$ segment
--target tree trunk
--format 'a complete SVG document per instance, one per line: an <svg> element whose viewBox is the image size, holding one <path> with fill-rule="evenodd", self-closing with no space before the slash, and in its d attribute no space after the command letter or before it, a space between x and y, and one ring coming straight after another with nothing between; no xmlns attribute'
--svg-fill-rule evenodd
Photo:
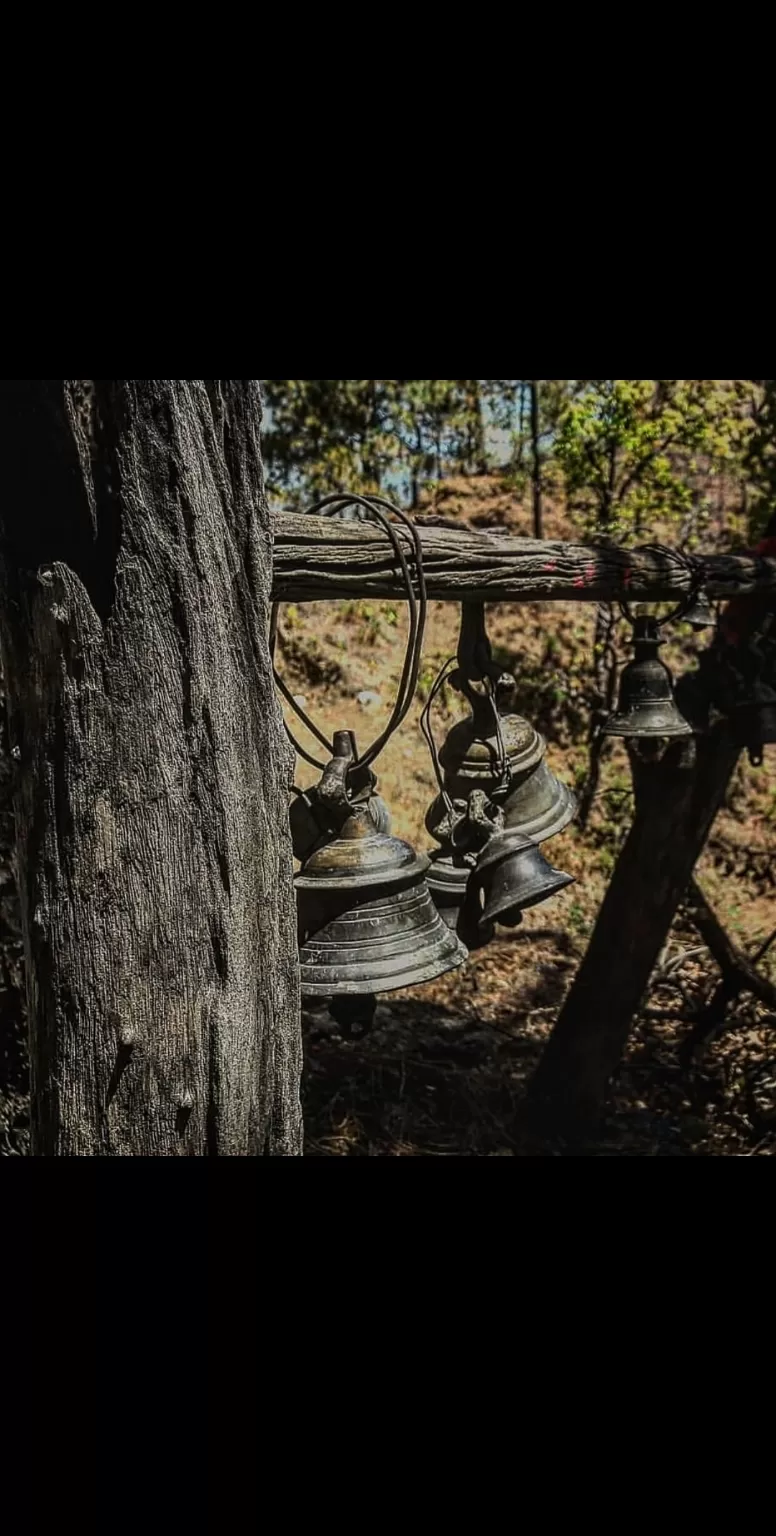
<svg viewBox="0 0 776 1536"><path fill-rule="evenodd" d="M515 469L522 469L524 453L525 409L525 394L526 388L525 381L520 380L519 393L518 443L515 461Z"/></svg>
<svg viewBox="0 0 776 1536"><path fill-rule="evenodd" d="M485 428L481 385L479 380L468 381L467 398L467 409L469 421L468 467L474 475L486 475L488 467L485 445Z"/></svg>
<svg viewBox="0 0 776 1536"><path fill-rule="evenodd" d="M740 752L724 724L707 736L680 739L669 745L662 761L646 764L633 759L636 807L633 825L618 860L588 948L531 1085L531 1114L544 1128L575 1135L591 1129L601 1114L608 1081L620 1061L630 1027L716 814L721 805Z"/></svg>
<svg viewBox="0 0 776 1536"><path fill-rule="evenodd" d="M532 462L533 533L537 540L543 539L543 517L539 414L539 381L530 381Z"/></svg>
<svg viewBox="0 0 776 1536"><path fill-rule="evenodd" d="M274 693L267 642L272 540L259 453L260 398L257 381L17 381L0 385L0 449L3 478L0 556L0 620L7 691L30 1023L33 1156L133 1156L298 1154L301 1150L299 985L287 796L292 766Z"/></svg>

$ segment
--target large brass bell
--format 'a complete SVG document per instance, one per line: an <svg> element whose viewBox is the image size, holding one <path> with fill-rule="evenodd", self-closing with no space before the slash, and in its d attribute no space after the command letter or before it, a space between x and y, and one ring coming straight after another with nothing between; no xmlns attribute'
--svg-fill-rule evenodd
<svg viewBox="0 0 776 1536"><path fill-rule="evenodd" d="M517 684L513 675L502 671L494 664L484 622L484 605L477 603L463 603L457 668L449 680L470 703L470 714L452 727L438 755L448 797L465 808L472 791L481 790L504 811L504 823L537 843L557 834L572 820L577 805L572 791L555 776L546 761L546 743L538 731L514 709ZM426 817L426 828L436 837L447 816L444 795L437 796ZM484 679L486 692L478 692L473 684Z"/></svg>
<svg viewBox="0 0 776 1536"><path fill-rule="evenodd" d="M544 856L536 844L515 830L505 829L494 834L480 854L473 879L482 903L481 925L488 929L495 922L511 927L521 922L523 910L542 902L573 882L574 877L554 868Z"/></svg>
<svg viewBox="0 0 776 1536"><path fill-rule="evenodd" d="M678 737L692 735L692 727L679 711L674 697L671 672L658 656L660 642L658 622L650 616L640 616L634 620L634 658L625 667L621 679L617 711L603 725L604 735L638 739Z"/></svg>
<svg viewBox="0 0 776 1536"><path fill-rule="evenodd" d="M424 728L440 782L440 791L427 812L426 827L442 848L432 855L428 880L432 895L447 924L455 929L470 950L490 939L494 928L483 914L481 889L473 873L486 845L498 830L511 831L534 845L562 831L577 810L574 794L551 771L546 760L546 744L537 730L514 710L517 682L494 663L484 623L484 606L479 603L463 603L456 668L452 673L443 668L426 705ZM434 693L445 677L469 701L470 714L452 727L437 755L429 718ZM520 919L514 902L513 926Z"/></svg>
<svg viewBox="0 0 776 1536"><path fill-rule="evenodd" d="M310 851L295 879L297 903L302 995L314 997L372 994L429 981L464 962L467 952L454 932L443 922L432 901L425 876L430 862L407 843L376 827L367 799L354 800L348 795L347 778L356 756L351 732L336 732L334 739L334 756L310 800L320 825L328 827L328 836Z"/></svg>
<svg viewBox="0 0 776 1536"><path fill-rule="evenodd" d="M466 803L472 791L479 789L497 797L504 810L505 824L535 841L542 841L559 833L571 820L577 807L573 793L551 770L546 760L546 743L538 731L512 708L517 684L510 674L501 674L494 687L492 699L473 694L472 714L452 727L439 755L447 792L454 801ZM426 826L433 836L444 817L444 801L438 796L427 813Z"/></svg>

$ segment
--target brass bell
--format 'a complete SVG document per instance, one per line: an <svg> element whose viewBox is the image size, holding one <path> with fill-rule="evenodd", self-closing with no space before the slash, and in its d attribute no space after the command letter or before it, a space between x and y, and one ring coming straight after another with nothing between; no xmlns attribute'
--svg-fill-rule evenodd
<svg viewBox="0 0 776 1536"><path fill-rule="evenodd" d="M715 617L713 608L705 592L701 588L697 593L688 611L682 615L683 620L687 623L697 632L715 625Z"/></svg>
<svg viewBox="0 0 776 1536"><path fill-rule="evenodd" d="M476 885L481 894L482 908L480 923L485 927L491 927L495 922L512 927L522 922L522 911L543 901L575 881L574 877L555 869L544 856L537 845L520 833L506 828L494 834L478 858L475 874Z"/></svg>
<svg viewBox="0 0 776 1536"><path fill-rule="evenodd" d="M652 616L640 616L634 620L634 659L628 663L622 674L617 711L604 724L602 734L636 739L677 737L692 735L692 727L679 711L673 694L672 675L658 655L660 641L657 621Z"/></svg>
<svg viewBox="0 0 776 1536"><path fill-rule="evenodd" d="M315 997L372 994L429 981L464 962L467 952L455 933L444 923L432 901L426 880L429 858L416 853L409 844L376 827L366 799L352 801L347 792L347 778L354 759L354 743L350 732L337 732L334 739L335 753L313 795L319 821L327 819L332 833L309 854L296 878L302 996Z"/></svg>
<svg viewBox="0 0 776 1536"><path fill-rule="evenodd" d="M509 673L501 673L494 682L492 696L477 693L462 680L461 690L471 705L471 713L452 727L439 753L439 758L448 792L453 799L465 801L473 789L480 789L491 795L505 775L510 782L521 781L541 764L545 749L543 739L530 723L513 710L516 683Z"/></svg>
<svg viewBox="0 0 776 1536"><path fill-rule="evenodd" d="M481 789L491 797L495 796L503 807L505 824L537 843L556 835L573 819L577 802L571 790L553 773L546 760L546 742L530 723L511 709L516 683L509 674L503 674L495 686L492 701L476 695L471 715L452 727L439 754L446 790L453 800L465 803L473 790ZM435 837L445 818L445 802L441 795L435 798L426 816L426 828ZM502 743L507 771L500 775L497 764ZM501 736L499 743L494 704Z"/></svg>
<svg viewBox="0 0 776 1536"><path fill-rule="evenodd" d="M470 950L479 947L493 935L493 926L483 919L481 892L473 873L482 850L497 831L509 829L537 844L564 829L576 811L576 797L551 771L546 761L546 744L537 730L513 709L517 685L510 673L501 672L493 659L481 603L463 603L456 670L446 664L433 686L421 720L441 787L426 816L426 828L442 847L430 857L429 887L441 914ZM434 695L446 678L468 700L471 713L452 727L437 755L429 716Z"/></svg>

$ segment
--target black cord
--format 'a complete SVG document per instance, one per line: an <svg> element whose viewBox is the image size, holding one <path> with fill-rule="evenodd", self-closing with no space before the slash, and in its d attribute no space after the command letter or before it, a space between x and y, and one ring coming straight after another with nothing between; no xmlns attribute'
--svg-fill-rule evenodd
<svg viewBox="0 0 776 1536"><path fill-rule="evenodd" d="M321 499L308 509L308 515L335 515L348 506L363 506L386 532L402 574L409 611L409 633L397 696L391 715L384 729L351 767L364 767L372 763L408 712L417 686L427 612L427 594L420 534L412 520L400 509L384 498L371 495L365 496L355 493L334 493ZM301 720L333 756L333 746L297 702L275 669L274 660L279 604L275 602L272 609L270 629L270 653L273 660L273 674L279 690ZM416 599L409 567L396 529L382 508L399 519L412 541L416 564L418 595ZM327 766L314 758L296 739L288 723L284 721L286 731L297 753L313 766L322 771Z"/></svg>
<svg viewBox="0 0 776 1536"><path fill-rule="evenodd" d="M690 576L690 586L688 592L675 609L661 619L652 616L657 629L681 618L691 608L703 586L704 567L701 559L684 551L671 549L658 543L638 546L638 553L655 553L659 555L667 555L672 559L678 559ZM621 612L631 626L635 625L636 619L627 600L622 599L618 604Z"/></svg>

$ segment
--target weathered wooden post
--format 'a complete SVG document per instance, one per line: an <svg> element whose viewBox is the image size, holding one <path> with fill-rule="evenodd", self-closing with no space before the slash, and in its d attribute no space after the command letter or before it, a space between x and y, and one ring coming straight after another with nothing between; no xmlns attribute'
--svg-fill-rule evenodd
<svg viewBox="0 0 776 1536"><path fill-rule="evenodd" d="M287 793L292 767L273 686L266 639L273 547L259 452L260 399L257 381L7 381L0 386L0 618L12 754L30 1019L34 1155L134 1156L295 1154L301 1151L299 990Z"/></svg>
<svg viewBox="0 0 776 1536"><path fill-rule="evenodd" d="M704 712L719 702L723 715L711 729L696 736L673 741L659 761L644 761L631 753L635 798L634 822L616 864L591 940L530 1087L530 1117L543 1129L574 1135L592 1129L603 1107L608 1082L620 1060L635 1015L716 816L723 803L740 754L742 737L726 715L728 706L736 713L730 678L749 691L738 670L749 656L760 656L759 642L771 621L773 593L736 597L722 618L721 633L703 657L700 673L683 678L679 686L688 685L684 696ZM776 516L755 556L775 553Z"/></svg>
<svg viewBox="0 0 776 1536"><path fill-rule="evenodd" d="M590 1130L600 1115L608 1082L620 1060L635 1015L734 770L740 751L724 725L708 736L675 740L658 763L641 763L634 756L635 818L614 870L587 949L531 1085L531 1118L543 1129L574 1135Z"/></svg>

